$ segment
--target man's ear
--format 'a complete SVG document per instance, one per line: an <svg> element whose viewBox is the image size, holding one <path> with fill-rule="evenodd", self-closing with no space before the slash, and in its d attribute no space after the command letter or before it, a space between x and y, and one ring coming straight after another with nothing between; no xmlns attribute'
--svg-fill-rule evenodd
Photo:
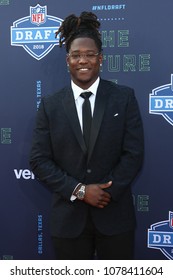
<svg viewBox="0 0 173 280"><path fill-rule="evenodd" d="M67 53L66 58L66 62L68 66L69 64L69 57Z"/></svg>
<svg viewBox="0 0 173 280"><path fill-rule="evenodd" d="M103 59L103 54L101 52L99 55L99 61L100 65L102 65Z"/></svg>

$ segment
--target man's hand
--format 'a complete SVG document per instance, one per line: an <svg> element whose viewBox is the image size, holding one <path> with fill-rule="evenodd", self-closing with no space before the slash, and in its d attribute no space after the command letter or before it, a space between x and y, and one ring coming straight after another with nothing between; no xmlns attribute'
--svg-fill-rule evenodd
<svg viewBox="0 0 173 280"><path fill-rule="evenodd" d="M86 189L85 196L83 201L95 207L99 208L103 208L106 206L107 206L111 199L111 197L109 193L104 190L108 188L112 185L112 181L111 181L103 184L92 184L86 185Z"/></svg>

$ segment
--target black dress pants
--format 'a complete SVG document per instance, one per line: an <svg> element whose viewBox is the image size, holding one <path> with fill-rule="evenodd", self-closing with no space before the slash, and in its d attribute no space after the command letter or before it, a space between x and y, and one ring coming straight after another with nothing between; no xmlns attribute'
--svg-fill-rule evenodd
<svg viewBox="0 0 173 280"><path fill-rule="evenodd" d="M74 238L62 238L52 237L53 244L55 251L55 255L56 259L63 260L90 260L94 259L105 260L128 260L133 259L134 243L134 231L130 231L115 235L105 235L99 232L95 227L90 219L88 219L86 226L84 230L78 237Z"/></svg>

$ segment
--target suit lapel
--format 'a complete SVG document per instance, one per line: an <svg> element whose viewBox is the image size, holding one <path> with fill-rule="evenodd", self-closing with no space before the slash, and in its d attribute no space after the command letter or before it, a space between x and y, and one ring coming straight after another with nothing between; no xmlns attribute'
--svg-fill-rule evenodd
<svg viewBox="0 0 173 280"><path fill-rule="evenodd" d="M101 80L100 84L98 88L95 104L95 107L93 117L92 125L91 130L91 134L89 146L88 157L88 163L90 159L95 145L100 128L102 121L104 113L107 100L108 95L105 93L108 89L108 88L104 91L103 81Z"/></svg>
<svg viewBox="0 0 173 280"><path fill-rule="evenodd" d="M69 120L71 126L79 144L81 147L82 151L86 154L87 151L86 148L82 133L78 117L75 103L72 91L70 88L67 88L67 89L64 94L64 98L62 102L63 102L64 109Z"/></svg>
<svg viewBox="0 0 173 280"><path fill-rule="evenodd" d="M100 79L100 83L98 89L95 103L95 107L94 111L92 124L91 129L91 134L88 153L88 159L87 157L88 162L89 162L97 139L100 128L102 122L105 109L108 98L108 94L109 90L108 85L104 86L104 81ZM73 95L72 90L71 88L66 88L64 92L64 98L62 102L63 102L64 109L77 140L81 148L85 155L87 151L83 136L80 125L78 117L75 103Z"/></svg>

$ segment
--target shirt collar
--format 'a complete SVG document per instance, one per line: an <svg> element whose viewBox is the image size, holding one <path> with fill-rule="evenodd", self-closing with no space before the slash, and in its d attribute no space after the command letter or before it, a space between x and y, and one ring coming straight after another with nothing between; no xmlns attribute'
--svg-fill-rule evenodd
<svg viewBox="0 0 173 280"><path fill-rule="evenodd" d="M85 90L76 85L71 79L71 85L73 92L75 100L77 100L77 99L80 95L81 93L85 91L89 91L93 93L95 95L96 95L98 86L100 81L100 77L98 77L96 81L87 89Z"/></svg>

